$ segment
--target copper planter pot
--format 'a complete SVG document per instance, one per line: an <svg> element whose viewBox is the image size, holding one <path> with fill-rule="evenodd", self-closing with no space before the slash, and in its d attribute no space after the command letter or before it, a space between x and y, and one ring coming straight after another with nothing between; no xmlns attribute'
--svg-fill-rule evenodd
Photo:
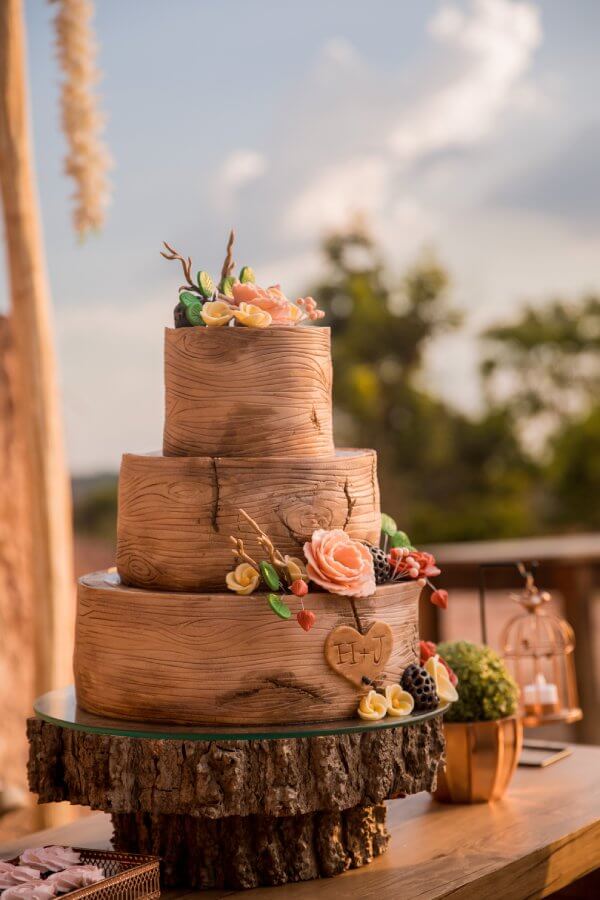
<svg viewBox="0 0 600 900"><path fill-rule="evenodd" d="M438 775L438 786L434 796L438 801L456 803L473 803L495 801L503 795L515 771L522 748L523 728L520 720L515 716L498 720L467 723L444 723L446 746L446 768Z"/></svg>

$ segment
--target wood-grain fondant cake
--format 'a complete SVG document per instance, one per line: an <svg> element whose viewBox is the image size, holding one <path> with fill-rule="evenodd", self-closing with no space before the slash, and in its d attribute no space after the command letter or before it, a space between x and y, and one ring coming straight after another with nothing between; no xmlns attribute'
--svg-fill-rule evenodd
<svg viewBox="0 0 600 900"><path fill-rule="evenodd" d="M312 297L290 302L278 286L259 288L248 266L234 277L230 243L218 286L204 270L192 277L191 262L166 245L165 258L181 261L185 279L175 310L175 326L165 334L165 418L162 453L123 456L119 491L117 571L84 576L79 583L74 667L78 704L89 712L115 718L195 725L252 725L342 720L357 715L372 720L432 709L451 695L453 687L435 665L428 671L419 668L418 599L428 584L433 602L445 607L447 595L429 582L439 572L431 555L417 550L389 516L381 516L375 451L334 448L332 434L332 374L329 329L318 324L323 315Z"/></svg>

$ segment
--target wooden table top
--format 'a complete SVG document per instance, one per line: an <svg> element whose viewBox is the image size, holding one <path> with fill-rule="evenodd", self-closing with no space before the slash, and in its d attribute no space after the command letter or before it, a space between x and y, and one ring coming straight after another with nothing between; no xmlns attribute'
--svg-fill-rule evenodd
<svg viewBox="0 0 600 900"><path fill-rule="evenodd" d="M545 897L600 866L600 747L574 746L572 756L544 769L519 769L505 798L493 805L454 806L437 804L426 793L389 803L389 825L392 837L388 852L370 865L333 878L251 891L167 891L162 895L167 898L192 897L211 899L246 895L253 900L350 900L360 896L361 900L427 900L501 897L510 900ZM0 856L8 858L28 846L56 843L105 848L109 845L111 829L108 815L97 813L66 826L35 834L16 843L0 846Z"/></svg>

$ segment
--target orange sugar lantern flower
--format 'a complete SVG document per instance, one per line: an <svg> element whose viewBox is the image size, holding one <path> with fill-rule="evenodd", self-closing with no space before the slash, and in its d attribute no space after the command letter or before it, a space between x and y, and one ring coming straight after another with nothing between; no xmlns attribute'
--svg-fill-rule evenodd
<svg viewBox="0 0 600 900"><path fill-rule="evenodd" d="M430 599L432 604L442 609L446 609L448 605L448 592L443 589L437 589L432 592Z"/></svg>
<svg viewBox="0 0 600 900"><path fill-rule="evenodd" d="M298 612L296 617L298 624L307 632L312 628L316 620L315 614L309 610L303 609Z"/></svg>

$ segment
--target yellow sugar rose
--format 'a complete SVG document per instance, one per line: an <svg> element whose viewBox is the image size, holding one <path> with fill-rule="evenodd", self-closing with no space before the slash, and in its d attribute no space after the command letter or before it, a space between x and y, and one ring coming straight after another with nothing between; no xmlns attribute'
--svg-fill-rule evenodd
<svg viewBox="0 0 600 900"><path fill-rule="evenodd" d="M238 322L242 325L253 328L266 328L272 323L272 317L270 313L253 304L241 302L238 308L233 310L233 314Z"/></svg>
<svg viewBox="0 0 600 900"><path fill-rule="evenodd" d="M358 709L358 714L360 718L367 720L379 720L384 718L388 710L388 702L385 697L374 690L370 690L360 701Z"/></svg>
<svg viewBox="0 0 600 900"><path fill-rule="evenodd" d="M260 578L259 572L252 566L248 563L243 562L239 564L233 572L229 572L226 576L226 584L229 589L241 595L248 595L254 591L258 585Z"/></svg>
<svg viewBox="0 0 600 900"><path fill-rule="evenodd" d="M455 687L450 680L448 672L445 666L440 660L438 654L429 658L426 662L424 667L428 673L434 680L436 687L436 692L441 702L451 703L458 700L458 693Z"/></svg>
<svg viewBox="0 0 600 900"><path fill-rule="evenodd" d="M388 704L387 714L394 717L401 717L410 715L414 707L414 699L411 694L403 690L399 684L392 684L385 687L385 698Z"/></svg>
<svg viewBox="0 0 600 900"><path fill-rule="evenodd" d="M233 312L229 304L224 301L218 300L205 303L202 308L201 315L204 321L207 326L220 326L225 325L232 319Z"/></svg>

